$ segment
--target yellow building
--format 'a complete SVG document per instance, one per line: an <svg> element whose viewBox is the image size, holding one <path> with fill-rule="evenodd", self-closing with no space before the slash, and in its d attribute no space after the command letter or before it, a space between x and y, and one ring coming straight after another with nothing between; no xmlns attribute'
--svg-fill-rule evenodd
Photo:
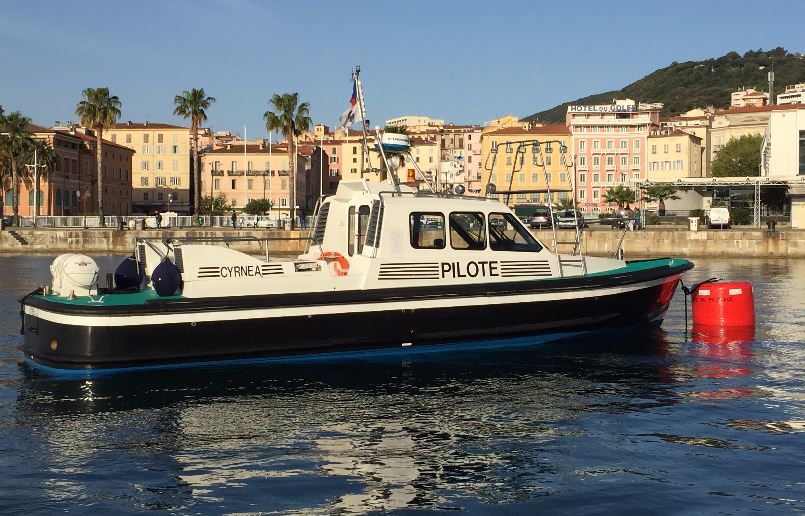
<svg viewBox="0 0 805 516"><path fill-rule="evenodd" d="M678 129L678 130L657 132L648 136L647 149L647 164L646 179L652 181L663 182L692 177L704 177L702 171L702 138Z"/></svg>
<svg viewBox="0 0 805 516"><path fill-rule="evenodd" d="M571 198L570 192L573 171L570 150L571 134L566 125L549 125L532 127L527 124L503 129L485 134L482 143L482 158L483 166L481 182L482 193L489 182L495 184L497 190L543 190L550 186L551 190L565 190L551 193L550 197L545 193L520 193L509 196L509 202L511 206L519 202L556 202L561 199ZM500 194L499 199L505 203L506 196ZM568 153L562 153L560 148L564 145Z"/></svg>
<svg viewBox="0 0 805 516"><path fill-rule="evenodd" d="M147 122L141 123L127 122L116 124L104 131L104 137L115 143L135 150L132 160L132 203L134 213L148 213L167 210L182 213L188 212L191 204L190 193L192 178L190 128L168 124Z"/></svg>

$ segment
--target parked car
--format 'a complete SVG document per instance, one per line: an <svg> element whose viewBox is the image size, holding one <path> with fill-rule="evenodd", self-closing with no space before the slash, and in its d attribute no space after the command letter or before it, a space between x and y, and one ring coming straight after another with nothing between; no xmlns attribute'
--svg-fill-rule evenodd
<svg viewBox="0 0 805 516"><path fill-rule="evenodd" d="M710 229L719 228L723 229L725 228L729 228L731 221L729 209L725 207L716 207L710 209L707 222Z"/></svg>
<svg viewBox="0 0 805 516"><path fill-rule="evenodd" d="M529 218L528 223L531 228L549 228L552 226L553 222L551 214L551 210L547 207L542 207L535 209L531 217Z"/></svg>
<svg viewBox="0 0 805 516"><path fill-rule="evenodd" d="M13 217L11 216L2 216L2 223L4 227L9 227L11 226L13 221Z"/></svg>
<svg viewBox="0 0 805 516"><path fill-rule="evenodd" d="M557 227L561 229L575 229L577 224L581 228L586 228L588 225L583 215L580 211L576 211L575 216L573 210L566 210L559 215L558 215L556 223Z"/></svg>

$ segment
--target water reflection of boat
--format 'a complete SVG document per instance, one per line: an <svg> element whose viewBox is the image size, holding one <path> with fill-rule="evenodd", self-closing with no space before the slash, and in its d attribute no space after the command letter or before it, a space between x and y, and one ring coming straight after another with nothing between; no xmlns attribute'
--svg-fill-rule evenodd
<svg viewBox="0 0 805 516"><path fill-rule="evenodd" d="M652 406L648 399L664 400L669 393L653 360L642 366L620 361L603 367L598 353L602 342L581 341L568 344L570 348L481 350L469 357L462 353L402 356L349 361L348 369L341 360L297 361L240 367L236 376L226 367L197 367L181 370L160 370L83 379L55 379L25 366L26 377L20 389L16 417L39 434L35 442L45 442L53 463L80 467L106 451L115 454L117 462L138 464L148 454L150 470L163 473L151 481L162 486L164 498L184 507L221 498L224 489L264 482L267 490L284 482L312 482L330 497L317 498L312 492L306 503L338 512L355 513L400 507L448 507L441 495L445 489L465 490L486 501L516 501L549 492L557 486L546 480L560 478L561 461L550 461L552 442L580 433L576 421L592 413L626 410L630 399L640 400L638 411ZM640 335L635 344L644 354L656 337ZM621 350L628 345L623 337L617 338ZM621 384L616 396L610 386ZM505 451L496 443L503 438Z"/></svg>

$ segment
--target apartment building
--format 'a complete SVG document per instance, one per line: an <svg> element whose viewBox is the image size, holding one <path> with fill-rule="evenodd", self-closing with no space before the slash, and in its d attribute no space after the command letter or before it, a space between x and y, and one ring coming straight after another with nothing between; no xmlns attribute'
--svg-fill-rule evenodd
<svg viewBox="0 0 805 516"><path fill-rule="evenodd" d="M647 140L648 150L646 161L646 179L659 182L675 181L679 179L698 177L703 177L702 164L702 139L692 134L678 129L656 131L649 135Z"/></svg>
<svg viewBox="0 0 805 516"><path fill-rule="evenodd" d="M489 170L483 172L489 175L489 182L495 184L497 190L548 190L556 190L549 195L547 191L518 193L510 196L500 195L499 199L505 203L506 198L511 206L519 202L554 202L570 196L573 174L571 147L572 138L568 127L560 124L556 125L534 126L525 124L506 128L484 134L482 142L482 161ZM481 189L486 188L486 175L481 182Z"/></svg>
<svg viewBox="0 0 805 516"><path fill-rule="evenodd" d="M168 210L187 214L191 209L192 174L190 128L169 124L148 122L138 123L130 122L116 124L105 131L104 135L113 142L134 150L132 183L133 191L133 210L137 213L148 213Z"/></svg>
<svg viewBox="0 0 805 516"><path fill-rule="evenodd" d="M35 205L39 203L39 216L89 215L98 213L97 189L96 140L93 132L75 126L48 128L30 123L28 129L35 139L43 141L55 151L57 158L54 168L42 171L39 178L39 188L36 188L33 167L22 167L23 176L20 183L19 214L23 216L35 216ZM131 211L131 172L133 151L104 139L103 151L104 155L103 177L104 193L104 214L109 215L129 215ZM12 213L12 194L10 180L4 184L4 200L3 211L7 216Z"/></svg>
<svg viewBox="0 0 805 516"><path fill-rule="evenodd" d="M229 201L233 202L236 209L240 211L252 199L268 199L274 204L273 213L289 214L291 205L290 192L290 178L286 143L274 144L270 145L266 142L245 145L241 142L233 142L221 148L205 152L202 157L202 178L201 182L202 196L216 197L223 193ZM296 175L295 206L301 209L306 209L307 176L306 171L310 169L308 149L298 149L295 161Z"/></svg>
<svg viewBox="0 0 805 516"><path fill-rule="evenodd" d="M805 83L799 83L797 84L785 86L785 91L777 96L777 104L805 104Z"/></svg>
<svg viewBox="0 0 805 516"><path fill-rule="evenodd" d="M608 210L608 204L603 201L605 192L616 185L629 185L645 178L646 149L647 139L651 132L659 128L659 113L663 104L643 104L625 98L606 105L569 105L565 123L572 133L572 153L575 158L577 173L576 201L583 211L594 213Z"/></svg>

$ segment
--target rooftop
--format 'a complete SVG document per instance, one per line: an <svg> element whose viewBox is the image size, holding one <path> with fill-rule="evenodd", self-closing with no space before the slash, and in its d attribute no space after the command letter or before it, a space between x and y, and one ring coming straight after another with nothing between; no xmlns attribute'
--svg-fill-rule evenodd
<svg viewBox="0 0 805 516"><path fill-rule="evenodd" d="M570 135L571 133L569 128L563 124L553 124L551 125L525 127L521 125L502 129L488 133L488 136L528 135Z"/></svg>

